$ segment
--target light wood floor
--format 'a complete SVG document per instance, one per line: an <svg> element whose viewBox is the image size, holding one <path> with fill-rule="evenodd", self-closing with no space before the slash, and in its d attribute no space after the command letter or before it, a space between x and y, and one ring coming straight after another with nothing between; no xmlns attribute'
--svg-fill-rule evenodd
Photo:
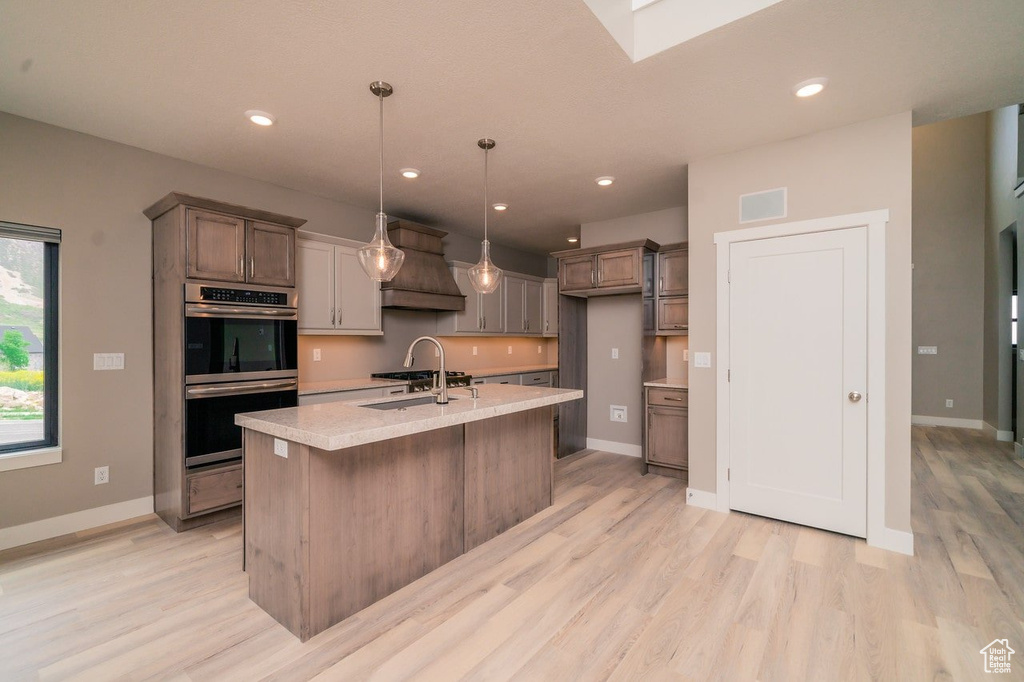
<svg viewBox="0 0 1024 682"><path fill-rule="evenodd" d="M867 547L864 541L736 513L728 515L685 506L681 481L639 474L639 460L592 451L558 463L556 504L545 512L332 628L303 645L247 599L238 522L176 535L154 518L125 524L62 546L58 543L0 553L0 679L324 680L383 679L568 680L572 679L881 680L985 679L979 649L995 638L1008 638L1021 659L1013 661L1017 680L1024 675L1024 473L1007 446L986 440L978 432L940 428L914 428L913 519L917 556L912 558Z"/></svg>

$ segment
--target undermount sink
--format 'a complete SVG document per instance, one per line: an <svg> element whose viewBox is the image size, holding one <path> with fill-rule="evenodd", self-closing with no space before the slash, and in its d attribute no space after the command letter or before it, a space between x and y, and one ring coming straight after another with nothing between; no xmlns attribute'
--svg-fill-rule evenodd
<svg viewBox="0 0 1024 682"><path fill-rule="evenodd" d="M379 410L403 410L407 408L422 405L435 403L435 397L431 395L401 400L359 405L362 407ZM449 398L450 402L457 400L456 398Z"/></svg>

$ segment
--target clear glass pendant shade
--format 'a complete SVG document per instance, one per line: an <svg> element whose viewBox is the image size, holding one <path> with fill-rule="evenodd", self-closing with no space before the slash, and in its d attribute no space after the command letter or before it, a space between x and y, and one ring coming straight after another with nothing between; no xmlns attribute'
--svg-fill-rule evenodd
<svg viewBox="0 0 1024 682"><path fill-rule="evenodd" d="M387 235L387 215L379 211L376 215L376 229L372 240L358 249L357 253L359 262L365 273L373 280L383 282L392 280L398 272L404 261L405 256L404 252L392 245Z"/></svg>
<svg viewBox="0 0 1024 682"><path fill-rule="evenodd" d="M474 289L481 294L489 294L494 292L500 284L503 276L503 271L494 265L490 258L489 247L489 240L482 241L481 259L477 264L470 268L468 274Z"/></svg>

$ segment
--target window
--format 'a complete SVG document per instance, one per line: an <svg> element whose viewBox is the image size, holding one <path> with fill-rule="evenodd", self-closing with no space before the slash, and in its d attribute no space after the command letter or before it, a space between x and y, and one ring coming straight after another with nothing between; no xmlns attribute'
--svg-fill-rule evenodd
<svg viewBox="0 0 1024 682"><path fill-rule="evenodd" d="M0 460L27 451L56 447L58 443L58 258L61 232L54 229L0 222Z"/></svg>

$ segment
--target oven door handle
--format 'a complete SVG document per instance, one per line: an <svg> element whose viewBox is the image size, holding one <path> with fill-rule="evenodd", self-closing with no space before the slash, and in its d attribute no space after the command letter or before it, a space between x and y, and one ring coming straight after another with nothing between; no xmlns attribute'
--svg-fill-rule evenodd
<svg viewBox="0 0 1024 682"><path fill-rule="evenodd" d="M193 387L186 390L187 397L198 398L210 396L231 395L247 394L297 388L298 380L289 380L274 382L266 382L248 385Z"/></svg>
<svg viewBox="0 0 1024 682"><path fill-rule="evenodd" d="M186 316L197 317L253 318L268 317L290 319L297 319L297 313L295 309L291 308L282 309L214 306L206 305L186 305Z"/></svg>

